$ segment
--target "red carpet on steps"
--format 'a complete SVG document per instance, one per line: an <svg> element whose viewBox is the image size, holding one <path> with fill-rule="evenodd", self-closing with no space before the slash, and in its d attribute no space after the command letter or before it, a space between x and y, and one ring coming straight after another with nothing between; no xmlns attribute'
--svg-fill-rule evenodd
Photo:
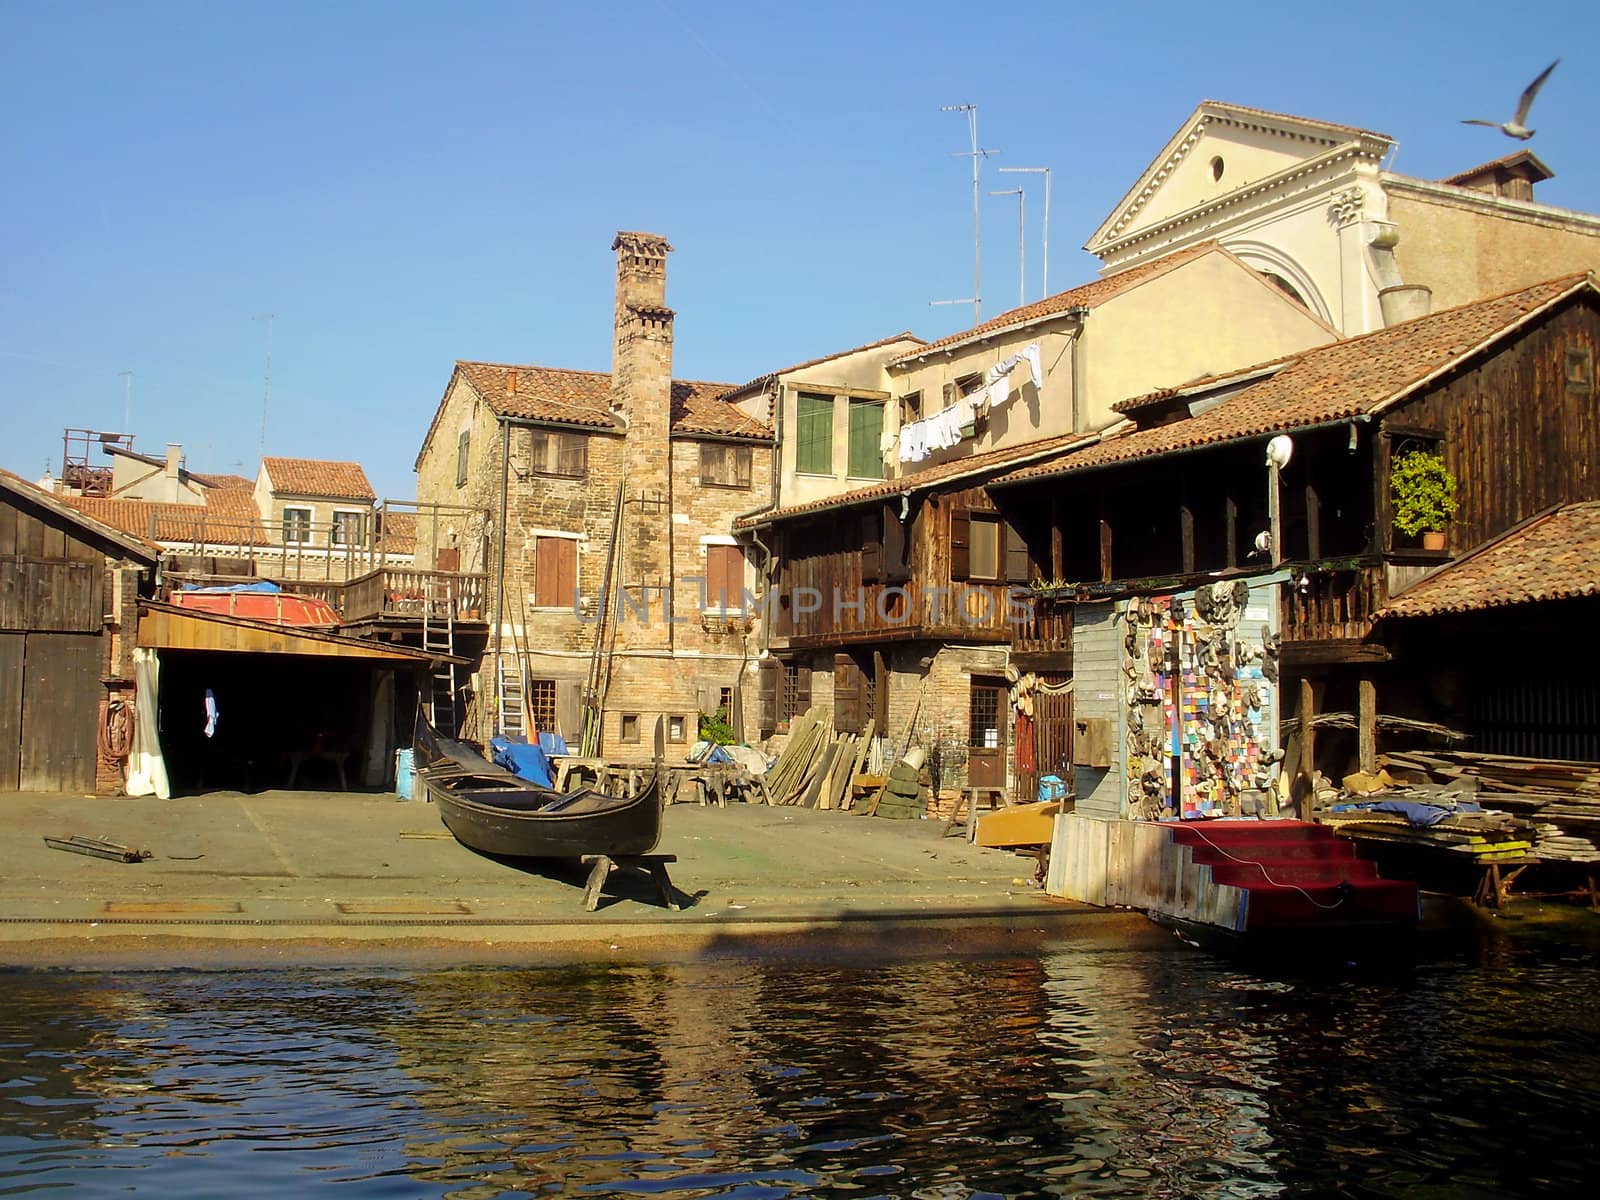
<svg viewBox="0 0 1600 1200"><path fill-rule="evenodd" d="M1339 838L1329 827L1301 821L1196 821L1170 824L1174 842L1191 847L1193 864L1209 867L1214 882L1244 889L1248 894L1246 930L1325 925L1369 924L1392 925L1416 923L1419 913L1419 892L1416 883L1378 878L1374 864L1357 856L1355 846L1347 839Z"/></svg>

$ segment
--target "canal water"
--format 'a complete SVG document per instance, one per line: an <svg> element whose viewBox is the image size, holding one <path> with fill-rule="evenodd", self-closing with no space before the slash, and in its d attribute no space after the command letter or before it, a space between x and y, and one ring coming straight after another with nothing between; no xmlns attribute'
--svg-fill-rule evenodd
<svg viewBox="0 0 1600 1200"><path fill-rule="evenodd" d="M1592 928L1572 936L1432 936L1389 963L1241 961L1215 956L1167 935L1136 940L1082 934L1026 952L724 953L695 960L537 969L319 969L15 973L0 978L0 1196L62 1188L74 1195L448 1197L572 1195L786 1197L1503 1197L1591 1195L1600 1169L1600 961Z"/></svg>

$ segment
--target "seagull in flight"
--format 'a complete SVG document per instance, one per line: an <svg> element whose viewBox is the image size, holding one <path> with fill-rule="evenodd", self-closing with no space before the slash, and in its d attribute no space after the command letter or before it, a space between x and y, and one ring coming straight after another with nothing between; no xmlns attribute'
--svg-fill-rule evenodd
<svg viewBox="0 0 1600 1200"><path fill-rule="evenodd" d="M1509 137L1525 141L1533 137L1536 131L1526 126L1526 121L1532 104L1539 90L1560 60L1556 59L1535 78L1522 93L1514 117L1508 122L1502 123L1480 120L1465 120L1460 123L1485 126L1498 129Z"/></svg>

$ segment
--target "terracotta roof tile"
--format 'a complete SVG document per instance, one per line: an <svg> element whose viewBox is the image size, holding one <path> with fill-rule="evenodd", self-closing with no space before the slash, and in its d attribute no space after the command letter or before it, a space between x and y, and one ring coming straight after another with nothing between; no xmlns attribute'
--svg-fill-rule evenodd
<svg viewBox="0 0 1600 1200"><path fill-rule="evenodd" d="M107 525L142 539L163 543L204 541L220 545L267 545L271 540L262 523L251 493L240 489L216 489L205 492L205 505L165 503L133 499L75 496L58 497L63 503Z"/></svg>
<svg viewBox="0 0 1600 1200"><path fill-rule="evenodd" d="M1377 413L1545 307L1583 287L1595 287L1588 274L1574 274L1289 356L1279 369L1193 417L1165 425L1106 438L1093 446L1024 467L992 481L1000 486L1117 463ZM1215 378L1220 387L1248 372L1235 371ZM1201 384L1188 384L1182 390L1199 392Z"/></svg>
<svg viewBox="0 0 1600 1200"><path fill-rule="evenodd" d="M1001 449L957 459L899 477L872 484L833 496L785 507L742 519L736 523L736 528L751 528L803 515L891 497L904 493L925 490L935 485L1006 469L1040 456L1054 456L1078 443L1092 443L1096 435L1072 433L1041 440L1024 446Z"/></svg>
<svg viewBox="0 0 1600 1200"><path fill-rule="evenodd" d="M1034 322L1078 308L1092 308L1113 298L1148 280L1208 253L1226 253L1216 241L1208 241L1126 269L1021 307L1010 310L973 327L926 344L897 357L892 362L898 364L1009 328Z"/></svg>
<svg viewBox="0 0 1600 1200"><path fill-rule="evenodd" d="M86 511L72 501L78 498L60 495L43 489L10 471L0 468L0 484L33 502L60 514L66 519L99 536L108 538L138 552L147 553L151 562L157 561L161 547L143 534L102 518L92 512Z"/></svg>
<svg viewBox="0 0 1600 1200"><path fill-rule="evenodd" d="M273 457L264 457L261 461L276 494L373 501L376 496L360 464L352 462Z"/></svg>
<svg viewBox="0 0 1600 1200"><path fill-rule="evenodd" d="M1407 618L1476 611L1506 606L1600 594L1600 500L1564 506L1531 519L1405 590L1377 615L1381 617Z"/></svg>
<svg viewBox="0 0 1600 1200"><path fill-rule="evenodd" d="M457 369L497 415L610 429L618 428L610 407L611 373L522 365L457 361ZM771 430L720 398L731 392L732 384L674 379L672 386L674 432L709 434L771 440Z"/></svg>
<svg viewBox="0 0 1600 1200"><path fill-rule="evenodd" d="M869 343L814 358L758 376L734 389L728 396L743 395L758 389L776 378L854 354L878 348L901 341L911 341L922 347L927 344L924 339L907 330Z"/></svg>

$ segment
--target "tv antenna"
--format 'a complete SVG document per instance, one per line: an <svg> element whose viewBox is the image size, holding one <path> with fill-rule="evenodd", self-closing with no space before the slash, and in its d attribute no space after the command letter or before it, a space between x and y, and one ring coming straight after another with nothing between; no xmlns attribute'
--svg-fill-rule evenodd
<svg viewBox="0 0 1600 1200"><path fill-rule="evenodd" d="M1019 307L1026 305L1025 267L1025 197L1023 188L1019 187L1014 189L994 190L988 193L992 196L1016 196L1018 200L1019 226Z"/></svg>
<svg viewBox="0 0 1600 1200"><path fill-rule="evenodd" d="M263 320L266 324L266 341L260 447L260 454L264 457L268 412L268 403L270 391L270 374L272 335L272 324L275 314L267 313L252 316L251 320Z"/></svg>
<svg viewBox="0 0 1600 1200"><path fill-rule="evenodd" d="M118 372L119 377L124 379L124 413L123 432L131 432L131 385L134 372L130 369Z"/></svg>
<svg viewBox="0 0 1600 1200"><path fill-rule="evenodd" d="M1051 169L1047 167L999 167L999 173L1019 173L1042 174L1044 178L1044 212L1042 226L1043 272L1043 296L1049 296L1048 277L1049 246L1048 232L1051 192Z"/></svg>
<svg viewBox="0 0 1600 1200"><path fill-rule="evenodd" d="M982 159L1000 151L979 148L977 127L977 105L968 103L941 106L940 111L965 113L967 119L971 149L967 152L952 152L953 157L970 157L972 161L972 174L974 233L974 284L972 297L957 300L931 301L931 305L972 303L973 307L973 322L975 327L981 320L981 269L980 180Z"/></svg>

